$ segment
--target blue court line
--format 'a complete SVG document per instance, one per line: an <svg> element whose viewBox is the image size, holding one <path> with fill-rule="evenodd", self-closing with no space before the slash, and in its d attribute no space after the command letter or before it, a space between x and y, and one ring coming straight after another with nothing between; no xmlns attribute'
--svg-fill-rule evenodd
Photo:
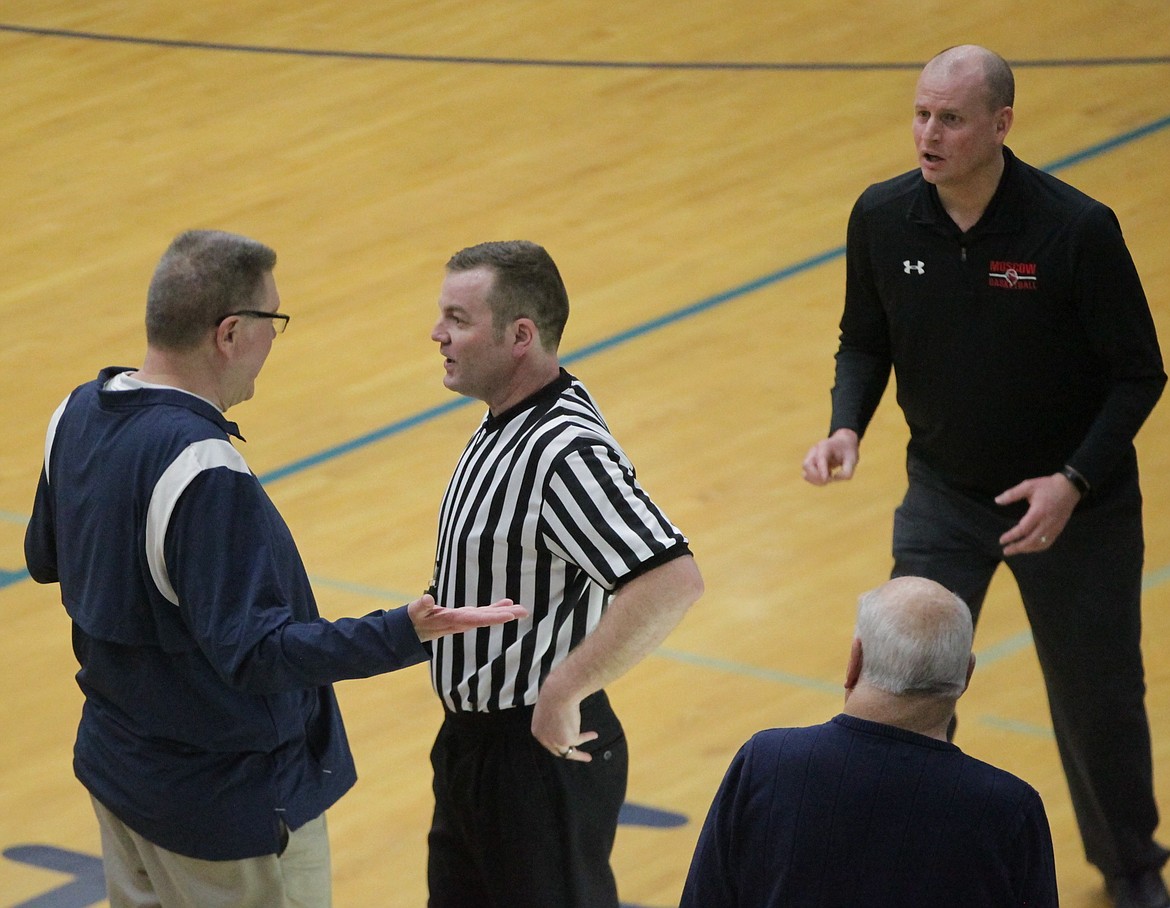
<svg viewBox="0 0 1170 908"><path fill-rule="evenodd" d="M659 648L654 655L697 666L736 675L752 677L814 691L841 694L843 686L821 680L666 648ZM977 667L984 669L1033 646L1031 631L1023 631L986 648L976 650ZM977 720L982 724L1014 733L1055 740L1051 726L1037 725L984 714ZM1170 564L1158 570L1145 574L1142 583L1142 591L1148 591L1170 582Z"/></svg>
<svg viewBox="0 0 1170 908"><path fill-rule="evenodd" d="M844 695L843 681L834 683L781 671L757 667L731 661L660 647L652 655L698 667L743 677L749 677L831 695L840 698ZM1050 726L1037 725L991 715L980 715L977 721L982 724L1019 734L1050 739L1054 739L1054 734ZM1031 644L1031 634L1025 633L1009 639L986 650L977 652L977 664L984 667L1023 647Z"/></svg>
<svg viewBox="0 0 1170 908"><path fill-rule="evenodd" d="M1023 650L1030 648L1033 644L1033 639L1030 631L1024 631L992 645L985 650L977 651L977 667L982 668L989 666L1008 658Z"/></svg>
<svg viewBox="0 0 1170 908"><path fill-rule="evenodd" d="M753 678L823 693L841 694L843 690L842 682L831 682L778 670L765 668L670 648L661 647L654 651L653 655L674 661L728 674ZM982 650L976 650L978 667L984 668L1031 646L1032 638L1030 632L1023 632Z"/></svg>
<svg viewBox="0 0 1170 908"><path fill-rule="evenodd" d="M25 569L21 568L14 570L8 570L0 569L0 590L18 582L29 578L29 575Z"/></svg>
<svg viewBox="0 0 1170 908"><path fill-rule="evenodd" d="M695 666L712 670L745 677L750 677L818 692L841 695L843 691L843 684L830 682L777 670L763 668L746 664L659 646L652 655Z"/></svg>
<svg viewBox="0 0 1170 908"><path fill-rule="evenodd" d="M451 64L514 67L663 70L737 71L821 71L838 72L919 70L925 61L894 62L798 61L649 61L583 60L415 54L284 47L148 37L0 23L0 31L48 37L221 52L244 53L367 61L437 64ZM1017 68L1069 68L1165 65L1170 64L1169 56L1140 56L1133 57L1071 58L1012 60L1011 65Z"/></svg>
<svg viewBox="0 0 1170 908"><path fill-rule="evenodd" d="M979 717L980 724L1019 734L1055 740L1055 735L1051 726L1039 725L1012 720L999 717L985 715Z"/></svg>
<svg viewBox="0 0 1170 908"><path fill-rule="evenodd" d="M564 356L561 361L568 364L608 350L646 334L707 311L725 303L739 298L842 257L845 253L845 246L840 246L781 269L633 327Z"/></svg>
<svg viewBox="0 0 1170 908"><path fill-rule="evenodd" d="M1143 577L1142 588L1143 592L1162 585L1170 581L1170 564L1160 569L1147 573Z"/></svg>
<svg viewBox="0 0 1170 908"><path fill-rule="evenodd" d="M655 654L668 658L729 673L745 675L813 690L839 692L840 686L783 672L743 665L739 663L707 657L670 649L660 648ZM1022 631L976 652L978 667L983 668L993 665L1033 646L1033 638L1030 631ZM1141 589L1146 592L1170 582L1170 564L1160 569L1144 574Z"/></svg>
<svg viewBox="0 0 1170 908"><path fill-rule="evenodd" d="M369 432L347 441L263 474L258 477L263 484L268 485L289 476L334 459L437 418L474 402L471 398L457 397L413 415Z"/></svg>
<svg viewBox="0 0 1170 908"><path fill-rule="evenodd" d="M614 335L565 355L560 360L566 365L609 350L652 332L697 315L845 256L845 246L838 246L768 274L624 330ZM259 476L265 485L277 481L439 417L471 402L468 398L459 398L391 424ZM1169 115L1054 161L1044 167L1047 172L1055 173L1160 132L1170 127Z"/></svg>
<svg viewBox="0 0 1170 908"><path fill-rule="evenodd" d="M744 677L749 677L831 695L840 698L844 696L843 681L834 683L781 671L757 667L731 661L660 647L652 655L698 667ZM1054 740L1054 734L1050 726L1032 724L990 715L983 715L977 718L979 723L1015 733ZM1025 633L1011 638L986 650L977 652L977 664L984 667L1031 644L1031 634Z"/></svg>
<svg viewBox="0 0 1170 908"><path fill-rule="evenodd" d="M639 324L561 357L561 363L567 365L613 348L677 322L701 313L818 266L844 255L844 246L820 254L674 311ZM350 440L258 476L261 482L267 485L437 418L464 406L479 402L471 398L459 397Z"/></svg>
<svg viewBox="0 0 1170 908"><path fill-rule="evenodd" d="M608 350L649 333L730 302L844 256L846 247L839 246L674 311L634 326L562 357L562 362L568 364ZM268 472L259 477L262 483L268 484L339 457L454 411L473 402L470 398L456 397L446 402ZM1086 148L1049 164L1044 169L1050 172L1056 172L1149 136L1170 127L1170 115ZM22 570L0 570L0 589L28 576ZM1170 575L1170 566L1157 574L1159 584ZM5 513L3 519L24 522L27 518Z"/></svg>
<svg viewBox="0 0 1170 908"><path fill-rule="evenodd" d="M741 677L747 677L841 697L843 690L842 684L786 672L660 646L652 656ZM313 575L310 579L314 587L328 587L401 605L415 596L403 592ZM1032 645L1031 633L1024 631L977 652L978 665L984 668L1003 660ZM1052 729L992 716L980 716L979 722L1009 731L1038 737L1053 738ZM1149 590L1170 580L1170 565L1143 577L1143 590ZM0 589L10 584L29 577L24 570L14 571L0 571Z"/></svg>
<svg viewBox="0 0 1170 908"><path fill-rule="evenodd" d="M1117 148L1139 140L1167 128L1170 124L1170 116L1167 116L1086 148L1051 163L1044 168L1047 172L1054 173L1104 154Z"/></svg>
<svg viewBox="0 0 1170 908"><path fill-rule="evenodd" d="M312 575L309 580L314 589L329 588L348 593L394 602L398 604L406 604L417 598L421 593L410 594L392 590Z"/></svg>

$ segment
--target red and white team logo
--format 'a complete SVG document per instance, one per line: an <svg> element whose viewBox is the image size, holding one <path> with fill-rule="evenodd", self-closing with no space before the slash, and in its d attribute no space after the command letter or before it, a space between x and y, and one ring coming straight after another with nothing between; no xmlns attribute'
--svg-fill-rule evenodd
<svg viewBox="0 0 1170 908"><path fill-rule="evenodd" d="M989 286L1015 290L1035 290L1037 286L1037 267L1035 263L1023 263L992 260L989 264L989 273L988 278Z"/></svg>

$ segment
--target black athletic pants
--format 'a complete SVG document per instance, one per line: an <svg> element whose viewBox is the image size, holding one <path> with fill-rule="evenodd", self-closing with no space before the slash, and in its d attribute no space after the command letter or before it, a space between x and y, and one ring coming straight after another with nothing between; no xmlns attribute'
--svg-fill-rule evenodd
<svg viewBox="0 0 1170 908"><path fill-rule="evenodd" d="M623 730L603 691L582 701L582 730L596 730L600 737L581 748L592 753L592 762L569 761L551 755L530 735L532 708L513 708L494 713L447 713L432 749L435 807L429 838L428 872L429 908L619 908L616 884L609 862L626 788L628 756Z"/></svg>
<svg viewBox="0 0 1170 908"><path fill-rule="evenodd" d="M1100 497L1094 492L1076 508L1064 531L1046 552L1003 558L997 538L1018 521L1019 513L953 490L913 458L908 464L909 484L905 499L895 513L893 538L894 576L923 575L949 588L965 600L976 620L995 569L1005 559L1017 582L1045 680L1054 730L1087 858L1107 876L1164 864L1166 852L1151 839L1159 819L1153 791L1151 743L1144 701L1145 687L1141 647L1141 583L1144 548L1141 496L1136 472Z"/></svg>

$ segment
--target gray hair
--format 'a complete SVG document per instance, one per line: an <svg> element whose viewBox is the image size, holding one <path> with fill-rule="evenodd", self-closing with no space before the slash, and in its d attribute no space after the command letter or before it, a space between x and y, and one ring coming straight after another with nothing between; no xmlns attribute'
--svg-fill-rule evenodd
<svg viewBox="0 0 1170 908"><path fill-rule="evenodd" d="M172 350L189 350L198 345L209 329L230 312L253 307L260 293L264 278L276 265L276 253L266 245L243 236L220 231L189 230L174 239L158 263L148 290L146 313L146 332L149 345Z"/></svg>
<svg viewBox="0 0 1170 908"><path fill-rule="evenodd" d="M958 698L965 688L972 649L973 625L969 609L961 598L931 580L902 576L860 596L855 633L863 648L861 679L874 687L896 695L915 694Z"/></svg>
<svg viewBox="0 0 1170 908"><path fill-rule="evenodd" d="M568 295L556 264L545 248L528 241L498 241L483 243L463 249L451 257L446 266L449 272L462 272L485 266L493 272L494 280L487 301L492 310L493 327L498 338L502 336L505 327L517 318L530 318L537 326L543 348L554 351L559 344L569 313Z"/></svg>

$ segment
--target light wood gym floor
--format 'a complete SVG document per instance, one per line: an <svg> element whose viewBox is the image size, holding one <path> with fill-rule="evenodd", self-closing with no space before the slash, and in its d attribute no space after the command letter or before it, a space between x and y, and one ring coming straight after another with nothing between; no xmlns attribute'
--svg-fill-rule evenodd
<svg viewBox="0 0 1170 908"><path fill-rule="evenodd" d="M231 411L249 440L243 451L292 527L327 615L357 614L413 599L429 581L437 505L451 468L482 409L444 391L440 361L429 337L444 260L457 249L487 239L532 238L557 258L574 304L562 352L593 391L651 493L692 539L708 593L660 651L610 689L631 742L630 822L621 828L613 858L625 904L654 908L676 904L700 822L734 750L760 727L818 723L838 711L856 596L886 578L891 514L902 493L904 429L892 401L882 404L854 482L818 490L800 481L800 458L827 427L848 209L865 185L915 166L909 120L919 65L952 43L983 42L1017 64L1015 151L1110 204L1120 217L1164 338L1170 338L1170 56L1170 7L1162 0L860 2L856 0L582 3L559 0L397 0L381 3L6 0L0 13L0 370L6 440L0 448L0 682L0 904L64 908L93 904L98 834L86 795L70 771L78 702L67 622L56 592L27 580L21 545L51 411L67 392L106 365L140 363L145 286L162 249L185 227L216 227L250 234L278 249L277 281L292 325L276 343L253 400ZM330 815L338 908L422 906L431 778L427 754L441 711L423 669L338 686L362 779ZM1042 792L1052 824L1063 905L1107 906L1097 875L1083 860L1019 598L1007 574L997 578L976 638L980 664L962 707L961 747L1027 778ZM1170 405L1163 401L1139 436L1147 506L1146 651L1158 794L1170 803Z"/></svg>

